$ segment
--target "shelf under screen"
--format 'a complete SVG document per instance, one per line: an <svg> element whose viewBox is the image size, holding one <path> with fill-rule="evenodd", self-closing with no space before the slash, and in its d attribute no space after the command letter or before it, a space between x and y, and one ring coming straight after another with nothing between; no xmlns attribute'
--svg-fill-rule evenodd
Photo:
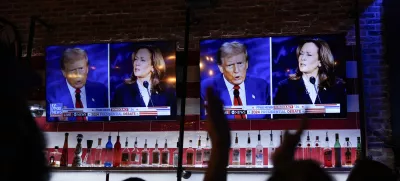
<svg viewBox="0 0 400 181"><path fill-rule="evenodd" d="M241 106L224 106L224 112L226 115L251 114L261 114L259 115L268 114L311 114L340 113L340 104L294 104L292 105L263 105Z"/></svg>
<svg viewBox="0 0 400 181"><path fill-rule="evenodd" d="M50 107L50 117L56 117L61 116L68 117L87 116L94 117L98 117L117 116L115 117L124 116L171 116L171 109L169 106L157 107L124 107L102 108L63 108L58 105L55 109L53 103Z"/></svg>

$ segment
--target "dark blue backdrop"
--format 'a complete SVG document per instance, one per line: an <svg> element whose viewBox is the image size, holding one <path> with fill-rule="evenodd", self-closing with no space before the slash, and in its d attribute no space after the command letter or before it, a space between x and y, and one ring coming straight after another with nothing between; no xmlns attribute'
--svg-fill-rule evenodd
<svg viewBox="0 0 400 181"><path fill-rule="evenodd" d="M334 35L322 35L306 36L302 36L272 37L272 75L273 80L272 84L273 92L273 98L277 90L277 84L281 81L288 78L290 74L294 74L298 65L296 54L296 50L298 45L302 39L311 38L319 38L326 41L329 45L335 60L337 63L334 70L336 75L341 78L345 80L346 70L346 42L344 34L338 34Z"/></svg>
<svg viewBox="0 0 400 181"><path fill-rule="evenodd" d="M61 71L61 58L64 51L68 48L80 48L86 51L88 55L89 67L88 80L101 83L108 87L108 44L91 44L89 45L70 45L50 46L46 48L46 85L50 85L51 82L58 81L64 78Z"/></svg>
<svg viewBox="0 0 400 181"><path fill-rule="evenodd" d="M270 81L270 38L265 37L263 38L258 38L222 39L202 40L200 43L200 61L203 67L200 71L200 81L213 76L220 74L216 60L217 58L217 53L219 49L223 43L228 42L236 41L245 45L246 45L249 58L249 66L247 71L247 75L260 78L265 79L269 85ZM208 74L211 69L215 73L211 76ZM214 61L207 61L207 57L211 57Z"/></svg>
<svg viewBox="0 0 400 181"><path fill-rule="evenodd" d="M163 54L164 60L166 64L166 73L164 77L164 81L167 78L176 78L175 56L176 50L175 42L165 41L161 41L159 42L140 42L130 43L116 43L110 44L110 101L112 102L113 97L116 86L124 82L125 79L130 77L133 71L132 58L131 58L133 51L137 48L141 46L147 45L151 45L159 48ZM173 85L169 84L175 88L175 82Z"/></svg>

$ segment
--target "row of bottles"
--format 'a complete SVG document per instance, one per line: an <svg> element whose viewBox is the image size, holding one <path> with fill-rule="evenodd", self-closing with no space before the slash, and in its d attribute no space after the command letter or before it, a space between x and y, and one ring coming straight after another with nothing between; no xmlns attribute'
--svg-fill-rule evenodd
<svg viewBox="0 0 400 181"><path fill-rule="evenodd" d="M349 137L345 137L345 143L343 148L340 142L338 133L335 134L335 142L333 148L330 146L328 134L327 132L326 135L324 145L320 145L319 136L316 137L314 144L311 143L309 133L308 133L306 141L303 148L301 143L298 144L298 148L296 151L295 158L300 159L312 159L320 162L322 166L327 168L332 167L339 167L346 166L348 167L353 166L354 162L352 158L353 153L352 152L352 145L350 141ZM361 154L361 142L360 137L357 137L357 146L355 152L355 159L359 159Z"/></svg>
<svg viewBox="0 0 400 181"><path fill-rule="evenodd" d="M360 137L357 137L357 146L355 149L355 159L354 157L353 150L354 150L350 141L349 137L345 137L345 142L344 147L341 146L338 133L335 134L335 141L333 149L330 146L328 134L326 131L326 135L324 145L322 146L319 140L319 136L317 135L313 145L308 131L305 144L299 143L295 153L295 159L299 160L302 159L311 159L321 163L321 166L326 168L335 167L340 167L344 166L349 167L353 166L355 160L359 159L361 154L361 142ZM264 166L273 167L272 156L277 146L274 145L274 141L272 132L271 130L270 136L269 143L266 150L264 150L261 140L261 135L259 131L258 138L258 143L253 151L253 149L251 142L250 134L248 134L247 143L244 153L244 165L247 167L264 167ZM241 155L240 155L242 147L239 146L237 133L235 137L235 142L232 149L231 161L230 166L235 167L243 165L243 162L241 162ZM266 165L264 162L264 155L268 157ZM282 132L280 138L280 145L283 140ZM263 152L267 150L267 154Z"/></svg>
<svg viewBox="0 0 400 181"><path fill-rule="evenodd" d="M82 147L81 143L83 138L83 134L78 134L77 139L78 142L74 152L74 157L72 167L124 167L147 166L178 166L178 157L179 153L178 150L179 144L178 142L172 153L169 149L166 138L163 149L159 149L158 140L156 140L154 149L148 149L147 140L145 138L144 146L141 150L138 146L137 136L135 139L134 146L131 150L128 146L128 138L125 139L125 144L123 149L120 141L120 137L118 132L117 140L113 146L110 135L108 136L108 140L104 148L102 146L102 139L98 137L98 146L92 150L93 140L87 140L87 147L85 156L82 161ZM188 166L196 164L197 165L207 165L211 153L210 141L207 134L206 145L203 149L201 146L201 137L199 137L198 146L195 151L191 145L193 140L189 140L190 144L189 148L186 151L186 161ZM50 166L55 167L68 167L68 138L69 134L65 133L64 145L61 153L58 151L59 147L55 147L54 151L50 153L49 162ZM173 156L173 163L170 163L170 159L171 153Z"/></svg>
<svg viewBox="0 0 400 181"><path fill-rule="evenodd" d="M128 139L127 137L123 148L120 142L120 137L118 132L117 139L113 146L111 134L108 136L108 140L104 148L102 145L102 139L98 137L97 147L93 149L93 140L87 140L87 146L86 153L82 159L82 145L83 135L78 133L77 140L77 145L74 152L72 167L125 167L148 166L177 166L178 162L178 152L179 142L174 149L168 148L167 139L165 139L164 148L159 148L158 140L156 140L154 148L149 149L147 143L147 139L145 139L143 148L139 148L136 136L133 148L128 148ZM313 144L308 132L305 144L299 143L295 155L295 159L312 159L320 162L323 167L331 167L352 166L354 162L353 148L347 136L345 142L343 149L339 141L339 134L335 133L335 143L333 148L330 147L328 134L327 132L323 147L319 140L319 136L316 136ZM236 132L235 142L232 146L230 166L235 167L243 165L247 167L265 167L263 166L273 167L272 156L275 150L278 145L274 145L274 140L272 132L269 135L269 142L266 147L263 146L260 131L257 138L258 143L254 149L251 143L250 133L248 133L247 146L242 148L239 144L239 138ZM183 164L187 166L207 166L211 153L210 141L208 135L207 136L204 148L201 143L201 136L199 136L197 143L196 148L192 147L193 142L189 139L189 147L184 149L183 160ZM65 138L63 148L61 154L56 146L54 151L50 153L49 161L51 166L56 167L64 167L68 166L68 133L65 133ZM361 150L359 137L357 137L357 147L355 151L355 159L359 158ZM280 145L283 140L282 133L280 134ZM241 158L241 153L245 155Z"/></svg>

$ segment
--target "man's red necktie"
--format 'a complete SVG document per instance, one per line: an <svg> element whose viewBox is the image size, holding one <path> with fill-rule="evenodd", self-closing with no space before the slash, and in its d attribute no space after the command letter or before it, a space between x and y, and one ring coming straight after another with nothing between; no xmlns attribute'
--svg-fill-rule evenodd
<svg viewBox="0 0 400 181"><path fill-rule="evenodd" d="M241 106L243 105L240 97L240 93L239 91L240 87L239 85L235 85L233 88L235 92L236 91L238 92L238 96L236 96L238 97L234 96L234 106ZM235 114L234 117L236 119L246 119L246 115L244 114ZM235 93L234 94L235 96Z"/></svg>
<svg viewBox="0 0 400 181"><path fill-rule="evenodd" d="M80 96L81 91L80 89L76 89L75 91L75 95L76 99L75 108L84 108L83 105L82 101L81 100L81 94ZM83 116L79 116L75 118L77 118L77 121L88 121L85 119L87 118Z"/></svg>

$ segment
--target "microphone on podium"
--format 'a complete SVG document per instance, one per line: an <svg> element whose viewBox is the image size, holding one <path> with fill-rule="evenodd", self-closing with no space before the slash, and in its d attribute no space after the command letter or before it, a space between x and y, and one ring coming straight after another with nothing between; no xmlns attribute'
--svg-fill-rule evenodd
<svg viewBox="0 0 400 181"><path fill-rule="evenodd" d="M234 89L234 93L233 91L234 95L234 99L237 99L239 107L240 106L242 106L242 104L241 100L239 96L240 94L238 89ZM244 119L244 115L242 114L240 115L242 119Z"/></svg>
<svg viewBox="0 0 400 181"><path fill-rule="evenodd" d="M144 81L143 84L143 85L147 90L149 85L148 81Z"/></svg>
<svg viewBox="0 0 400 181"><path fill-rule="evenodd" d="M315 84L316 82L316 78L312 76L309 78L310 83L311 83L315 86L313 86L316 92L318 100L319 100L320 104L322 104L322 102L320 98L318 90ZM325 114L323 114L324 116L325 118Z"/></svg>
<svg viewBox="0 0 400 181"><path fill-rule="evenodd" d="M311 76L309 80L314 86L316 81L315 77Z"/></svg>
<svg viewBox="0 0 400 181"><path fill-rule="evenodd" d="M234 91L234 97L237 98L238 98L240 93L239 92L236 88Z"/></svg>
<svg viewBox="0 0 400 181"><path fill-rule="evenodd" d="M319 96L319 93L317 88L315 84L316 82L316 78L312 76L309 78L310 84L311 82L314 86L315 92L316 90L317 97L320 103L321 105L322 103L322 102Z"/></svg>
<svg viewBox="0 0 400 181"><path fill-rule="evenodd" d="M154 106L153 101L152 100L150 92L148 86L149 88L149 85L148 81L144 81L143 84L143 85L147 90L147 92L149 96L150 102L152 106L153 108ZM157 115L156 118L157 120Z"/></svg>
<svg viewBox="0 0 400 181"><path fill-rule="evenodd" d="M242 104L241 100L239 96L240 95L239 90L235 89L234 92L234 98L238 100L238 103L241 107L242 105Z"/></svg>

